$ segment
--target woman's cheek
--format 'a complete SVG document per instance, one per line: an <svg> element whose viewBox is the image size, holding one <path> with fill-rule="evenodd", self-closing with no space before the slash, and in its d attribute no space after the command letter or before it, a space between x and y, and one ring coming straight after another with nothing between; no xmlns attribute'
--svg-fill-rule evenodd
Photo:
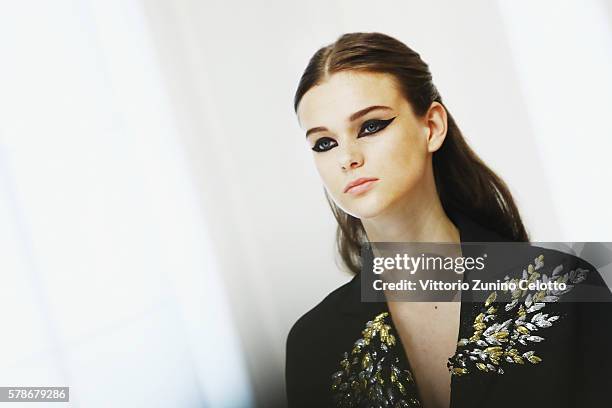
<svg viewBox="0 0 612 408"><path fill-rule="evenodd" d="M323 183L329 194L333 197L337 197L338 183L339 183L338 176L335 172L336 171L333 167L326 158L315 158L316 167L320 177Z"/></svg>

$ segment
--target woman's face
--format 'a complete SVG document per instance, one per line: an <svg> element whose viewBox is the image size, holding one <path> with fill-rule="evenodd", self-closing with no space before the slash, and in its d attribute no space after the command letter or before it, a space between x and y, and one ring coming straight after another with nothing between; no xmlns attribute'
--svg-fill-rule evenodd
<svg viewBox="0 0 612 408"><path fill-rule="evenodd" d="M393 76L382 73L368 73L353 71L343 71L332 75L324 82L310 89L301 99L297 113L300 124L307 133L307 144L313 151L314 162L327 191L337 205L347 213L361 219L374 217L411 199L419 190L420 185L431 168L431 153L441 145L443 138L430 137L437 131L427 118L416 118L410 105L397 88ZM367 181L350 189L351 183Z"/></svg>

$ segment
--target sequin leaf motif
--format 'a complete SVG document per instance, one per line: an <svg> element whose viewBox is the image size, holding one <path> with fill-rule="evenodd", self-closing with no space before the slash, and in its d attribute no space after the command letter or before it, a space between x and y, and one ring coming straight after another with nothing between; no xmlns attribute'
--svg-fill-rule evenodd
<svg viewBox="0 0 612 408"><path fill-rule="evenodd" d="M332 376L332 389L336 406L341 408L356 407L385 407L402 408L421 407L417 398L416 387L411 372L403 367L396 352L396 339L391 326L386 319L390 318L388 312L379 313L373 320L367 322L361 338L356 341L350 353L345 352L340 363L341 370L336 372Z"/></svg>
<svg viewBox="0 0 612 408"><path fill-rule="evenodd" d="M469 373L474 367L480 371L500 374L504 374L503 365L508 364L537 364L543 360L532 350L528 350L533 343L539 343L546 339L540 335L540 329L551 327L560 317L539 311L549 302L557 302L560 296L572 290L575 285L585 280L589 270L578 268L561 275L563 268L561 264L554 268L550 277L543 273L537 272L544 267L544 257L541 253L535 260L534 265L530 264L523 271L521 279L536 283L553 281L566 283L566 288L562 290L547 289L539 291L519 288L513 291L504 291L511 294L511 301L507 303L496 303L497 292L491 292L473 323L473 335L469 338L461 338L457 345L457 351L453 357L449 358L447 365L452 375L460 376ZM518 287L519 278L510 279L507 275L506 282L515 282ZM499 312L500 307L503 311Z"/></svg>

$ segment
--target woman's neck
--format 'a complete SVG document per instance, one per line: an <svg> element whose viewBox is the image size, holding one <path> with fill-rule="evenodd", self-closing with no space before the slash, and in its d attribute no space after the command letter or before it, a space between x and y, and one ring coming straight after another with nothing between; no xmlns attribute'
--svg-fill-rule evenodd
<svg viewBox="0 0 612 408"><path fill-rule="evenodd" d="M397 205L395 209L391 209L376 217L361 220L370 242L447 242L460 243L459 231L445 213L436 193L432 198L417 202L413 201L409 204Z"/></svg>

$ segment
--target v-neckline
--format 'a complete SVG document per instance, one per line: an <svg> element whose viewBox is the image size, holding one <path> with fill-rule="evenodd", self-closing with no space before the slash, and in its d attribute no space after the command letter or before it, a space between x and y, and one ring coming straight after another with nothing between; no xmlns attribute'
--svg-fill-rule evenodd
<svg viewBox="0 0 612 408"><path fill-rule="evenodd" d="M506 241L498 233L482 226L461 212L452 209L446 213L459 230L463 257L470 253L472 248L464 243L491 242ZM361 300L362 285L360 272L351 281L349 285L349 294L340 305L340 309L344 314L357 316L361 319L370 320L384 312L390 313L386 300L378 302L365 302ZM471 297L461 299L458 337L457 342L468 333L469 327L465 326L472 320L476 305ZM398 334L399 348L396 352L399 358L412 376L412 368ZM456 392L457 376L451 374L450 408L454 407L457 397ZM490 375L478 382L480 387L485 387L494 381L494 376ZM472 396L473 406L478 406L479 401L485 397L484 393L479 396ZM420 392L415 385L415 397L422 406L422 401ZM389 318L392 329L398 333L393 320ZM470 273L464 273L462 280L467 281ZM448 358L453 358L459 349L456 344L454 355Z"/></svg>
<svg viewBox="0 0 612 408"><path fill-rule="evenodd" d="M422 393L417 383L413 366L410 362L410 359L400 336L400 332L397 328L387 302L385 300L383 310L389 315L388 323L391 327L392 331L396 336L396 352L405 369L409 371L410 375L413 379L415 396L421 406L423 405ZM446 361L448 361L456 356L459 351L458 342L467 336L463 329L466 321L471 321L469 316L465 316L468 307L473 314L474 309L468 305L464 298L460 299L459 318L459 322L456 339L455 340L454 353L448 356ZM454 376L449 372L451 382L450 384L449 407L452 407ZM466 274L461 278L465 282L466 280Z"/></svg>

